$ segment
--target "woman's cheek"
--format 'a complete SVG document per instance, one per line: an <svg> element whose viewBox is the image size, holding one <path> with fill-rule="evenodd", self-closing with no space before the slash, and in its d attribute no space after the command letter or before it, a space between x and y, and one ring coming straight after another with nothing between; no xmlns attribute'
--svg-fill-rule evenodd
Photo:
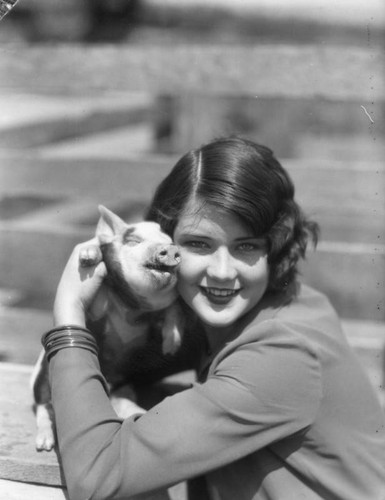
<svg viewBox="0 0 385 500"><path fill-rule="evenodd" d="M178 276L179 280L189 280L195 277L199 273L198 271L201 266L201 259L197 258L194 254L183 250L179 253L181 253L181 262L178 269Z"/></svg>

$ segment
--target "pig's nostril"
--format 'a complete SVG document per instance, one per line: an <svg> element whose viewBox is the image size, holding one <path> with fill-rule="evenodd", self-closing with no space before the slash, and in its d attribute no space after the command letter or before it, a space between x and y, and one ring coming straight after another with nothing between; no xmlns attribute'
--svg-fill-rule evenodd
<svg viewBox="0 0 385 500"><path fill-rule="evenodd" d="M176 260L178 264L180 260L180 254L179 250L174 247L170 246L172 247L167 247L159 249L156 256L156 260L157 260L163 264L169 266L174 266Z"/></svg>

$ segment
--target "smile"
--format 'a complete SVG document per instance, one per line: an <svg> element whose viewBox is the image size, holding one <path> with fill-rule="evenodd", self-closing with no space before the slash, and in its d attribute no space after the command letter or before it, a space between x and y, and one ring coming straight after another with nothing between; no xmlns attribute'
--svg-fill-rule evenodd
<svg viewBox="0 0 385 500"><path fill-rule="evenodd" d="M212 295L218 297L230 297L235 295L240 291L238 290L223 289L215 288L211 288L201 287L204 292L208 295Z"/></svg>
<svg viewBox="0 0 385 500"><path fill-rule="evenodd" d="M216 304L226 304L231 301L231 299L239 294L240 289L235 290L229 289L214 288L210 287L205 287L201 286L200 288L202 292L206 297L210 301Z"/></svg>

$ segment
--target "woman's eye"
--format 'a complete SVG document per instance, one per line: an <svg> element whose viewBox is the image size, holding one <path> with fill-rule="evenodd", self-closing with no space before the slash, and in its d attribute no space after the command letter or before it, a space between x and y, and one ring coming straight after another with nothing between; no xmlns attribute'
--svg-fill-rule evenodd
<svg viewBox="0 0 385 500"><path fill-rule="evenodd" d="M250 251L255 249L255 245L253 245L249 243L242 243L238 248L243 251Z"/></svg>
<svg viewBox="0 0 385 500"><path fill-rule="evenodd" d="M243 243L238 246L238 249L243 252L250 252L255 251L260 249L260 248L257 244L253 243Z"/></svg>
<svg viewBox="0 0 385 500"><path fill-rule="evenodd" d="M208 248L208 244L206 242L197 240L193 240L185 242L185 246L196 249L204 249Z"/></svg>

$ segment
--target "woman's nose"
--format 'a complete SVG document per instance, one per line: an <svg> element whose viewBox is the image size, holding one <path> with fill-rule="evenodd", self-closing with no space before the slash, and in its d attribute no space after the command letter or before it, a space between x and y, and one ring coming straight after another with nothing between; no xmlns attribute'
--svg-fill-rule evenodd
<svg viewBox="0 0 385 500"><path fill-rule="evenodd" d="M211 255L210 265L207 268L207 273L210 278L222 281L232 280L236 278L237 274L236 268L234 264L234 260L227 248L221 248Z"/></svg>

